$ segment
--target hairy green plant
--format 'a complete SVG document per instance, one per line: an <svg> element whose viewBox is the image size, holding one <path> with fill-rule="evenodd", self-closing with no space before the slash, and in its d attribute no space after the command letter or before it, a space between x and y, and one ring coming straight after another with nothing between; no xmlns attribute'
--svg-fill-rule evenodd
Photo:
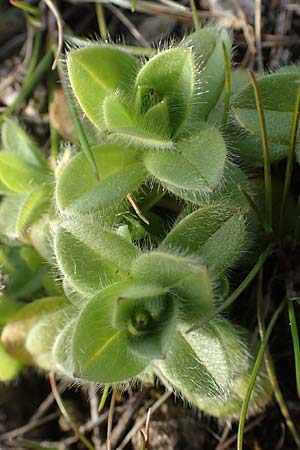
<svg viewBox="0 0 300 450"><path fill-rule="evenodd" d="M271 398L272 391L264 366L260 367L264 347L260 348L259 361L254 364L259 342L251 332L219 314L220 309L242 292L263 265L278 239L288 240L292 229L299 221L294 192L289 192L289 186L271 176L270 164L286 157L290 146L290 154L297 153L298 67L254 79L255 91L241 73L229 70L231 43L226 32L204 27L189 35L176 46L160 50L147 60L136 57L119 46L105 43L85 45L69 51L66 58L73 118L82 112L90 121L89 127L82 121L78 146L64 150L53 174L45 158L18 126L8 119L1 128L4 151L0 153L0 179L3 198L0 208L11 217L0 225L3 241L30 266L35 261L38 269L54 262L59 279L50 289L43 283L24 298L34 295L36 299L6 317L1 339L5 349L16 360L62 374L77 381L91 381L105 385L158 378L191 404L215 416L238 417L245 398L250 399L248 414L253 414L263 408ZM238 165L240 161L264 167L264 176L246 172ZM233 291L238 266L250 275ZM234 95L229 112L230 86ZM262 144L265 152L258 153L256 147ZM284 189L284 203L278 205ZM298 341L293 327L294 343ZM21 297L9 295L17 301Z"/></svg>

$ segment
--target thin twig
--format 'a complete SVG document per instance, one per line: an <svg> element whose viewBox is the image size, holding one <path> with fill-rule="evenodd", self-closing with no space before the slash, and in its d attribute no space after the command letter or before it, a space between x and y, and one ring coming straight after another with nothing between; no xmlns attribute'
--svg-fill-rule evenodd
<svg viewBox="0 0 300 450"><path fill-rule="evenodd" d="M53 14L56 20L58 33L58 39L56 55L52 65L52 70L55 70L57 66L61 52L62 52L63 42L63 22L59 11L55 4L52 0L43 0L46 4Z"/></svg>
<svg viewBox="0 0 300 450"><path fill-rule="evenodd" d="M273 330L273 328L279 316L285 307L286 305L286 299L284 299L274 313L267 328L258 353L255 362L254 367L252 371L244 400L242 406L238 430L237 445L237 450L243 450L243 440L245 427L245 423L249 404L251 396L264 356L265 351L267 347L269 339Z"/></svg>
<svg viewBox="0 0 300 450"><path fill-rule="evenodd" d="M89 394L90 410L91 418L92 422L96 423L97 422L99 418L98 407L98 402L97 389L95 384L91 383L89 386ZM93 427L92 439L95 447L95 450L100 450L101 448L100 435L100 430L98 426Z"/></svg>
<svg viewBox="0 0 300 450"><path fill-rule="evenodd" d="M105 16L103 5L99 2L96 2L95 5L97 18L100 35L103 40L106 40L108 37L108 33Z"/></svg>
<svg viewBox="0 0 300 450"><path fill-rule="evenodd" d="M126 26L129 31L137 41L141 43L141 45L145 47L150 48L151 46L149 43L142 35L135 26L125 15L121 10L112 5L108 4L107 3L107 8L111 10L116 17Z"/></svg>
<svg viewBox="0 0 300 450"><path fill-rule="evenodd" d="M266 261L273 251L273 245L271 244L259 257L256 263L248 274L239 286L235 290L227 299L224 303L214 310L209 314L190 328L187 332L187 334L201 327L207 323L211 320L230 306L241 294L248 286L259 272L263 266Z"/></svg>
<svg viewBox="0 0 300 450"><path fill-rule="evenodd" d="M264 109L259 87L254 72L250 70L249 72L253 87L256 105L258 115L261 134L263 154L264 164L264 174L265 196L265 223L268 228L268 231L272 231L272 182L271 171L270 156L268 140L265 117L264 113Z"/></svg>
<svg viewBox="0 0 300 450"><path fill-rule="evenodd" d="M109 411L107 426L107 439L106 446L107 450L111 450L112 449L111 442L111 435L112 431L113 417L114 413L116 396L117 392L116 387L113 387L112 390L112 394Z"/></svg>
<svg viewBox="0 0 300 450"><path fill-rule="evenodd" d="M280 212L279 233L281 234L282 229L283 225L284 213L288 196L290 190L294 161L296 145L298 126L299 122L300 110L300 85L297 91L297 93L294 112L290 138L289 143L289 148L286 168L283 193Z"/></svg>
<svg viewBox="0 0 300 450"><path fill-rule="evenodd" d="M13 430L9 431L0 435L0 441L3 441L15 438L28 432L44 424L57 418L60 415L56 412L48 415L40 419L33 422L28 423L25 425Z"/></svg>
<svg viewBox="0 0 300 450"><path fill-rule="evenodd" d="M270 351L267 345L264 360L265 358L265 363L270 382L272 386L277 403L288 427L298 447L300 446L300 437L295 426L288 410L282 393L277 379L274 365ZM260 271L257 287L257 314L259 330L260 338L262 342L265 335L265 326L262 309L262 305L265 303L262 294L262 271Z"/></svg>
<svg viewBox="0 0 300 450"><path fill-rule="evenodd" d="M127 196L128 201L129 201L133 208L136 213L141 220L148 225L149 225L149 221L143 214L139 208L137 204L135 199L134 198L131 193L128 193Z"/></svg>
<svg viewBox="0 0 300 450"><path fill-rule="evenodd" d="M261 0L255 0L255 36L257 55L258 66L258 70L261 74L263 71L263 62L262 49L261 28Z"/></svg>
<svg viewBox="0 0 300 450"><path fill-rule="evenodd" d="M94 446L90 443L88 439L82 434L74 420L71 416L69 412L66 408L58 391L54 373L52 371L49 375L49 378L52 391L58 406L62 414L72 428L74 432L85 446L90 450L95 450Z"/></svg>
<svg viewBox="0 0 300 450"><path fill-rule="evenodd" d="M118 450L123 450L130 441L132 438L143 426L146 423L148 415L148 411L141 419L136 422L136 423L126 436L122 442L118 447ZM151 412L152 416L157 409L172 395L172 391L166 391L151 407Z"/></svg>

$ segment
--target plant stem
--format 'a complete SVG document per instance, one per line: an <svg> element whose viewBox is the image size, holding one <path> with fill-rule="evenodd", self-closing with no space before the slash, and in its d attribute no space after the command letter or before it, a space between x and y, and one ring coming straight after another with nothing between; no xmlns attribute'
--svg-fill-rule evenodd
<svg viewBox="0 0 300 450"><path fill-rule="evenodd" d="M193 19L195 30L197 30L201 28L201 25L197 8L196 7L195 0L190 0L190 3L193 15Z"/></svg>
<svg viewBox="0 0 300 450"><path fill-rule="evenodd" d="M62 414L68 422L76 435L80 440L86 447L87 449L91 450L95 450L94 446L89 441L80 431L77 425L72 417L65 407L64 403L58 391L54 373L52 371L49 375L50 383L53 394L57 404Z"/></svg>
<svg viewBox="0 0 300 450"><path fill-rule="evenodd" d="M100 35L103 40L106 40L108 36L108 32L106 22L105 16L104 9L101 3L97 2L95 4L97 18Z"/></svg>
<svg viewBox="0 0 300 450"><path fill-rule="evenodd" d="M294 305L293 301L289 298L288 299L288 309L290 325L294 351L295 367L296 380L297 392L299 399L300 397L300 348L298 330L295 312Z"/></svg>
<svg viewBox="0 0 300 450"><path fill-rule="evenodd" d="M108 385L107 384L104 388L100 401L98 408L98 412L100 412L102 411L104 407L110 390L110 386Z"/></svg>
<svg viewBox="0 0 300 450"><path fill-rule="evenodd" d="M222 119L222 127L225 128L227 122L229 110L230 103L231 89L231 75L230 64L230 60L226 46L223 40L222 42L223 54L224 59L225 77L225 92L224 109Z"/></svg>
<svg viewBox="0 0 300 450"><path fill-rule="evenodd" d="M31 93L36 85L42 78L46 72L50 69L53 59L53 55L52 50L49 50L44 56L40 62L32 72L30 77L27 82L23 84L18 96L14 102L8 107L5 110L0 116L0 124L3 122L4 118L12 114L20 105Z"/></svg>
<svg viewBox="0 0 300 450"><path fill-rule="evenodd" d="M265 196L265 221L268 231L271 232L272 230L272 190L271 169L270 160L269 149L266 126L263 103L261 97L259 88L254 72L250 70L249 72L253 87L255 98L257 111L258 113L261 133L263 153L264 163L264 174Z"/></svg>
<svg viewBox="0 0 300 450"><path fill-rule="evenodd" d="M256 263L246 277L238 287L227 299L224 303L214 310L203 319L199 322L192 326L187 332L187 334L201 327L207 323L219 314L223 312L227 308L235 301L248 286L253 280L257 274L261 269L266 261L273 251L275 245L271 244L267 248L259 257Z"/></svg>
<svg viewBox="0 0 300 450"><path fill-rule="evenodd" d="M299 121L300 109L300 85L297 91L297 95L293 117L291 132L289 143L289 147L285 177L283 194L282 199L281 205L279 227L279 232L281 236L282 231L283 221L287 198L289 193L291 182L293 167L294 163L294 159L296 144L296 140Z"/></svg>
<svg viewBox="0 0 300 450"><path fill-rule="evenodd" d="M70 112L76 135L87 158L91 166L95 176L96 180L99 181L100 179L97 166L87 138L82 125L78 117L77 112L73 103L73 100L70 93L68 89L65 90L67 96L68 104Z"/></svg>
<svg viewBox="0 0 300 450"><path fill-rule="evenodd" d="M300 436L297 430L288 410L282 393L278 382L272 357L267 345L265 353L265 363L269 379L273 389L276 400L281 411L281 413L285 420L287 426L298 448L300 448ZM260 275L260 279L258 283L257 302L257 314L259 330L260 338L262 342L265 335L265 326L262 311L262 307L263 301L261 289L262 279Z"/></svg>
<svg viewBox="0 0 300 450"><path fill-rule="evenodd" d="M250 399L254 386L267 346L268 341L272 332L274 326L280 314L283 310L286 305L286 298L279 306L276 310L268 326L260 347L250 378L245 398L243 402L240 418L238 430L237 445L237 450L243 450L243 438L245 426L246 417Z"/></svg>

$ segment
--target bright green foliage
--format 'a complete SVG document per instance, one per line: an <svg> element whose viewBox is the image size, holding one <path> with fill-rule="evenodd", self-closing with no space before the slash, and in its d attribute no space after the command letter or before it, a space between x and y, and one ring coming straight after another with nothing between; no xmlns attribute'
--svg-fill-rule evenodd
<svg viewBox="0 0 300 450"><path fill-rule="evenodd" d="M91 46L79 49L68 54L67 60L69 77L73 91L82 108L94 125L101 130L105 132L106 126L103 117L102 106L106 97L120 90L121 93L126 92L127 96L134 87L134 79L139 67L139 63L137 59L120 50L116 47L108 45L101 45L99 46Z"/></svg>
<svg viewBox="0 0 300 450"><path fill-rule="evenodd" d="M261 141L253 93L243 74L233 82L234 100L230 120L223 123L225 70L224 49L230 58L231 43L227 33L211 28L204 28L186 37L178 46L157 52L148 60L141 60L115 45L93 44L70 51L67 56L67 71L79 117L85 115L94 129L91 150L100 180L81 148L66 148L53 176L43 155L15 123L7 120L2 130L3 151L0 155L0 191L5 195L0 204L0 261L9 280L4 293L12 299L5 303L9 314L3 317L1 342L6 352L23 363L58 372L78 381L90 381L110 385L154 375L193 405L213 415L234 418L239 414L252 369L255 352L251 332L216 314L237 285L230 275L242 264L245 274L269 239L264 230L263 180L259 172L243 171L239 161L261 166L263 160L258 151ZM289 139L299 73L293 70L263 77L258 80L265 109L272 162L285 157L287 150L283 146ZM249 414L255 413L266 405L270 398L270 386L262 367L251 401ZM45 275L51 263L59 281ZM213 315L218 316L190 332L190 328ZM19 301L40 298L20 307ZM270 94L282 90L277 97Z"/></svg>

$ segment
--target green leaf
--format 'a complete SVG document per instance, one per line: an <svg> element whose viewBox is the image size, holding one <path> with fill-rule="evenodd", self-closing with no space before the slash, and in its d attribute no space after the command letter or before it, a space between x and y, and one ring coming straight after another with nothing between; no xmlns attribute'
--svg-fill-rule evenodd
<svg viewBox="0 0 300 450"><path fill-rule="evenodd" d="M76 155L59 171L56 186L56 198L57 204L60 210L66 213L78 212L83 213L99 208L105 208L110 209L120 201L125 199L128 193L135 191L140 184L146 179L146 173L145 169L137 156L136 151L130 148L125 149L119 145L111 144L105 144L94 147L93 152L100 178L98 183L94 176L91 167L84 154L80 153Z"/></svg>
<svg viewBox="0 0 300 450"><path fill-rule="evenodd" d="M300 71L294 72L274 74L261 77L257 79L258 86L260 90L265 116L267 132L269 141L278 144L284 145L289 143L293 114L295 107L296 97L300 79ZM233 103L233 109L237 119L241 125L256 136L260 136L260 128L253 89L250 82L242 91ZM300 137L300 130L298 130L298 141Z"/></svg>
<svg viewBox="0 0 300 450"><path fill-rule="evenodd" d="M0 382L10 381L11 380L17 376L23 368L23 364L19 361L6 352L2 342L0 340Z"/></svg>
<svg viewBox="0 0 300 450"><path fill-rule="evenodd" d="M165 360L156 361L155 365L159 370L157 374L162 374L164 379L191 404L212 415L221 416L237 415L241 407L241 400L236 398L233 388L235 382L240 377L249 374L250 358L246 348L242 330L235 327L225 320L218 318L195 332L187 333L188 325L179 325L178 334L171 347Z"/></svg>
<svg viewBox="0 0 300 450"><path fill-rule="evenodd" d="M143 255L134 262L130 273L134 279L141 283L150 283L161 286L172 293L173 301L177 303L181 316L187 318L191 319L195 317L206 315L214 306L213 280L205 264L203 264L196 258L184 256L177 252L169 253L161 251L157 251Z"/></svg>
<svg viewBox="0 0 300 450"><path fill-rule="evenodd" d="M18 236L16 225L18 219L19 213L23 203L25 200L26 196L21 194L17 194L13 194L3 198L0 205L0 235L5 236L10 240L15 240Z"/></svg>
<svg viewBox="0 0 300 450"><path fill-rule="evenodd" d="M43 168L43 170L12 153L3 151L0 154L0 180L12 191L21 193L28 192L42 184L45 180L47 173Z"/></svg>
<svg viewBox="0 0 300 450"><path fill-rule="evenodd" d="M77 320L77 316L67 322L64 326L58 335L52 348L52 354L54 369L72 378L74 371L74 365L72 355L72 344L75 327Z"/></svg>
<svg viewBox="0 0 300 450"><path fill-rule="evenodd" d="M186 119L191 109L192 103L192 97L194 89L194 75L193 52L191 48L173 48L159 53L153 57L145 64L137 75L136 84L138 91L138 102L142 115L146 114L151 108L165 100L166 102L169 114L169 119L166 125L169 126L169 130L170 136L174 135ZM154 131L157 125L156 118L151 125L151 118L148 114L148 127Z"/></svg>
<svg viewBox="0 0 300 450"><path fill-rule="evenodd" d="M30 269L34 271L39 269L45 262L33 247L28 245L23 245L20 251L20 256L22 259Z"/></svg>
<svg viewBox="0 0 300 450"><path fill-rule="evenodd" d="M198 85L193 98L193 107L191 117L192 120L207 120L209 114L216 104L224 88L225 76L225 69L222 43L224 43L229 56L231 56L231 41L227 32L223 30L218 30L214 28L205 27L196 31L185 38L180 45L186 47L192 47L195 57L197 76L197 81Z"/></svg>
<svg viewBox="0 0 300 450"><path fill-rule="evenodd" d="M68 323L72 318L72 313L74 313L71 305L67 303L67 306L58 308L55 312L44 312L38 320L32 325L26 338L26 350L30 355L35 365L46 370L55 370L55 361L53 355L53 347L60 332ZM70 345L66 348L70 351Z"/></svg>
<svg viewBox="0 0 300 450"><path fill-rule="evenodd" d="M253 166L258 166L262 167L264 163L262 144L260 136L248 133L246 135L245 130L236 130L233 129L229 131L232 133L232 152L241 160ZM279 161L287 157L288 150L288 146L285 144L274 143L270 143L269 148L270 161L272 162Z"/></svg>
<svg viewBox="0 0 300 450"><path fill-rule="evenodd" d="M26 305L17 312L14 315L4 328L1 337L1 339L6 349L11 355L28 364L33 364L33 359L26 347L26 340L31 330L38 321L46 314L58 309L66 303L66 299L63 297L49 297L36 300Z"/></svg>
<svg viewBox="0 0 300 450"><path fill-rule="evenodd" d="M97 46L90 46L69 52L67 56L67 67L72 89L80 105L87 116L99 130L105 131L105 125L103 121L103 112L102 107L104 99L117 91L124 91L128 94L131 94L134 87L134 79L139 67L139 61L134 57L116 47L108 45L101 45Z"/></svg>
<svg viewBox="0 0 300 450"><path fill-rule="evenodd" d="M226 146L221 134L217 129L211 128L206 128L195 133L191 136L178 142L175 151L169 152L151 152L145 153L144 160L147 170L159 181L172 192L179 195L180 192L188 191L193 194L210 192L222 179L225 164L227 157Z"/></svg>
<svg viewBox="0 0 300 450"><path fill-rule="evenodd" d="M14 154L20 158L35 166L46 169L48 166L47 160L44 156L40 150L23 130L20 126L19 126L12 120L6 118L1 130L2 138L2 142L5 150Z"/></svg>
<svg viewBox="0 0 300 450"><path fill-rule="evenodd" d="M1 181L0 182L0 195L7 195L15 193L10 189Z"/></svg>
<svg viewBox="0 0 300 450"><path fill-rule="evenodd" d="M50 229L51 220L51 216L47 213L45 214L33 223L28 231L29 233L31 243L40 256L46 261L53 263L52 235Z"/></svg>
<svg viewBox="0 0 300 450"><path fill-rule="evenodd" d="M92 295L108 284L126 278L131 264L138 254L138 249L132 244L113 231L103 228L94 218L82 218L80 219L76 217L76 221L72 220L63 222L58 228L54 236L54 248L58 265L63 274L77 290L85 295Z"/></svg>
<svg viewBox="0 0 300 450"><path fill-rule="evenodd" d="M114 308L118 298L122 294L123 284L111 286L100 292L89 302L81 313L75 329L73 340L73 359L75 367L74 377L78 378L82 378L100 383L110 383L126 381L136 376L145 369L149 362L149 359L140 357L130 351L128 346L127 337L127 333L125 329L114 329L112 326L112 317Z"/></svg>
<svg viewBox="0 0 300 450"><path fill-rule="evenodd" d="M51 189L49 185L43 185L29 193L21 207L16 225L16 229L17 233L21 234L25 232L28 227L34 222L40 218L48 209L50 205L51 193Z"/></svg>
<svg viewBox="0 0 300 450"><path fill-rule="evenodd" d="M13 299L12 299L7 296L2 294L1 296L0 294L0 327L6 323L23 305L21 302L18 302Z"/></svg>
<svg viewBox="0 0 300 450"><path fill-rule="evenodd" d="M160 248L172 251L179 249L183 252L187 252L200 256L216 273L221 272L235 263L245 251L246 235L245 218L238 209L227 207L221 204L217 205L213 204L199 209L188 215L175 225L162 243Z"/></svg>
<svg viewBox="0 0 300 450"><path fill-rule="evenodd" d="M139 149L143 148L160 149L160 150L173 148L174 144L169 135L169 116L165 101L159 104L154 106L145 114L144 118L140 117L136 118L133 112L124 108L125 100L116 95L105 98L103 105L103 115L106 126L109 133L110 139L114 139L117 142L123 142L126 146L130 145Z"/></svg>
<svg viewBox="0 0 300 450"><path fill-rule="evenodd" d="M137 280L123 285L115 304L112 320L113 329L124 329L127 334L127 340L129 349L139 357L152 359L163 358L168 350L169 343L174 334L178 318L178 305L174 296L162 287L146 283L140 284Z"/></svg>

